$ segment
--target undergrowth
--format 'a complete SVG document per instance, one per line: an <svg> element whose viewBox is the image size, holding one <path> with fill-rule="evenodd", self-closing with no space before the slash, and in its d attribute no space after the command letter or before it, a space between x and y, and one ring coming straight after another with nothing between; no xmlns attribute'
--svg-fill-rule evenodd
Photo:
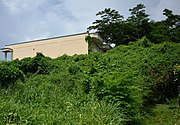
<svg viewBox="0 0 180 125"><path fill-rule="evenodd" d="M75 55L71 57L66 55L59 57L55 59L51 59L40 54L33 58L27 58L20 60L16 60L9 62L0 62L0 87L0 124L31 124L35 125L44 124L50 125L63 124L69 125L74 124L104 125L131 124L136 125L155 122L155 119L150 117L153 121L148 121L146 116L151 115L149 113L153 106L158 104L162 104L161 109L173 99L178 98L180 56L180 44L170 43L165 43L154 45L144 37L136 43L127 46L121 45L105 53L91 53L88 55ZM174 122L168 121L170 124Z"/></svg>

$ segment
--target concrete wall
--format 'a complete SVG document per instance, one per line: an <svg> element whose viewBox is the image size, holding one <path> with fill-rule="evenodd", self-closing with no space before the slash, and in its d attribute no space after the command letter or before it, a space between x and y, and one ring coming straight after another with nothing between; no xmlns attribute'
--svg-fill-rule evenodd
<svg viewBox="0 0 180 125"><path fill-rule="evenodd" d="M49 57L54 58L61 56L65 54L69 55L80 54L88 54L88 44L85 40L85 37L88 35L86 34L75 34L77 35L73 35L61 37L52 38L48 39L34 41L15 44L8 45L5 47L13 49L13 59L21 59L27 57L34 57L38 51ZM92 36L96 36L95 34Z"/></svg>

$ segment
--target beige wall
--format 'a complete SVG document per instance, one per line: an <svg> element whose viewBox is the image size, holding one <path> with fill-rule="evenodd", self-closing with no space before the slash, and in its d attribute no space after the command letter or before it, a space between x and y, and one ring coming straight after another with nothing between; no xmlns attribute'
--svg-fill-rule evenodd
<svg viewBox="0 0 180 125"><path fill-rule="evenodd" d="M80 34L76 35L68 36L63 37L46 39L47 40L41 40L29 42L23 43L18 44L8 45L5 47L13 49L13 59L21 59L27 57L34 57L38 51L49 57L54 58L61 56L65 54L69 55L80 54L88 54L88 45L86 41L85 40L85 36L86 38L87 34ZM92 35L95 36L95 35L96 34Z"/></svg>

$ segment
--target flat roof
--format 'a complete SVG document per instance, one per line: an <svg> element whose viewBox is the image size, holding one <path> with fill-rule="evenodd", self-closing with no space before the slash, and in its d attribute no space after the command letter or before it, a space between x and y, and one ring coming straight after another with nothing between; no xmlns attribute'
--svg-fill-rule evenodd
<svg viewBox="0 0 180 125"><path fill-rule="evenodd" d="M1 48L1 52L11 52L14 51L10 48Z"/></svg>
<svg viewBox="0 0 180 125"><path fill-rule="evenodd" d="M5 45L5 46L9 46L14 45L27 43L40 41L52 39L60 38L73 36L85 34L88 34L88 32L83 32L85 33L80 33L68 35L60 36L48 38L42 39L40 39L28 41L17 43ZM92 34L96 34L94 33L89 33Z"/></svg>

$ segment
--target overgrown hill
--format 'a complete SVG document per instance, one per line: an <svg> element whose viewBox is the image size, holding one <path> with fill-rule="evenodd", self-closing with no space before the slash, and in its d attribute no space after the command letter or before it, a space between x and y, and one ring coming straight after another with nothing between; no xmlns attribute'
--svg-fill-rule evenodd
<svg viewBox="0 0 180 125"><path fill-rule="evenodd" d="M116 125L120 124L145 124L147 120L146 117L154 106L157 104L167 104L178 97L180 61L180 43L164 43L154 45L144 38L131 45L121 45L105 53L91 53L87 55L64 56L54 59L47 58L40 54L33 58L26 58L22 60L16 60L9 62L1 62L0 65L0 112L0 124L29 124L38 125L42 124L53 125L65 124L69 125L74 124L85 125L97 125L112 124ZM174 115L172 121L168 121L165 118L160 124L166 123L171 125L175 119L177 119L180 115ZM179 110L174 110L176 114L180 114ZM150 121L153 123L158 125L158 121Z"/></svg>

